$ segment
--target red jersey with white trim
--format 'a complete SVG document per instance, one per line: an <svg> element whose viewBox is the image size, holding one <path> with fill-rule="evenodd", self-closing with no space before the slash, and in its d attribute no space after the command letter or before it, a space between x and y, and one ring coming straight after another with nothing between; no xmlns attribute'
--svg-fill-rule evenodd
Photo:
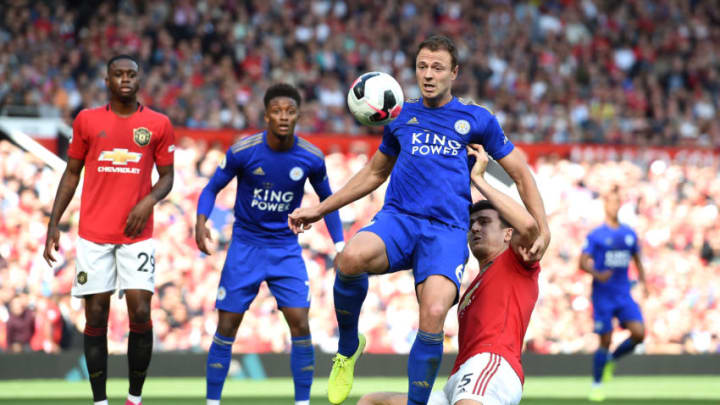
<svg viewBox="0 0 720 405"><path fill-rule="evenodd" d="M79 234L82 238L97 243L128 244L151 238L153 230L153 218L152 213L138 238L132 239L123 234L129 213L136 204L151 192L152 184L151 178L153 165L162 166L174 164L174 130L167 116L140 105L135 113L124 118L117 115L107 106L83 110L77 116L73 124L73 137L68 150L68 157L84 161L85 171L81 200Z"/></svg>
<svg viewBox="0 0 720 405"><path fill-rule="evenodd" d="M524 384L524 375L521 363L521 354L524 338L538 295L538 274L540 270L539 262L526 266L512 249L508 248L493 261L490 266L480 272L463 295L458 305L459 333L459 352L451 374L455 373L465 361L477 354L488 352L500 355L510 364Z"/></svg>

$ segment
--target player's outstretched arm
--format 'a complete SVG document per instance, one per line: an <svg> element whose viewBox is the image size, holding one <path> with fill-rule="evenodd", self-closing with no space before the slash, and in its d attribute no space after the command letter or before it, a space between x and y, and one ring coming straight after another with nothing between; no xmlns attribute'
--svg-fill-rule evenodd
<svg viewBox="0 0 720 405"><path fill-rule="evenodd" d="M522 155L517 149L513 149L509 154L497 161L506 171L515 182L517 186L519 194L526 208L536 221L539 227L539 235L531 247L529 252L536 261L541 259L550 242L550 232L546 217L544 205L535 181Z"/></svg>
<svg viewBox="0 0 720 405"><path fill-rule="evenodd" d="M311 224L317 221L324 216L331 212L335 211L344 206L365 196L377 188L388 178L396 161L396 157L388 155L378 150L366 166L357 173L339 190L323 201L319 204L312 207L303 208L299 208L293 211L288 217L288 225L296 234L310 228Z"/></svg>
<svg viewBox="0 0 720 405"><path fill-rule="evenodd" d="M43 256L47 263L51 266L56 260L52 253L53 248L56 252L59 248L59 236L58 223L73 197L79 182L80 176L84 165L84 161L79 159L69 158L67 164L66 168L61 178L53 205L48 226L46 241Z"/></svg>
<svg viewBox="0 0 720 405"><path fill-rule="evenodd" d="M139 236L145 227L147 221L152 213L154 205L168 195L172 188L174 180L174 165L171 164L157 167L159 178L152 188L150 193L138 202L129 213L124 231L125 235L131 238Z"/></svg>
<svg viewBox="0 0 720 405"><path fill-rule="evenodd" d="M484 178L484 174L488 163L488 157L481 145L468 145L468 154L475 157L475 163L471 170L471 180L473 184L493 205L497 210L501 217L508 221L513 228L513 238L511 241L511 247L523 258L525 262L533 262L538 260L529 254L529 250L539 235L539 227L534 217L520 204L507 195L491 186Z"/></svg>

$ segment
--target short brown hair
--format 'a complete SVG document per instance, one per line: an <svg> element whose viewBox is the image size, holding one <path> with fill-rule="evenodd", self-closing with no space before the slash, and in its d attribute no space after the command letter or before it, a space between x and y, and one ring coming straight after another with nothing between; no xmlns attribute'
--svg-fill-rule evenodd
<svg viewBox="0 0 720 405"><path fill-rule="evenodd" d="M506 220L502 216L494 205L488 200L479 200L471 205L470 210L471 216L475 212L487 209L491 209L496 211L501 222L501 226L504 228L513 228L511 224Z"/></svg>
<svg viewBox="0 0 720 405"><path fill-rule="evenodd" d="M451 59L451 68L454 69L458 64L458 54L457 49L453 41L449 37L442 35L432 35L419 44L415 57L416 60L418 55L422 49L427 48L431 51L445 50L450 53Z"/></svg>

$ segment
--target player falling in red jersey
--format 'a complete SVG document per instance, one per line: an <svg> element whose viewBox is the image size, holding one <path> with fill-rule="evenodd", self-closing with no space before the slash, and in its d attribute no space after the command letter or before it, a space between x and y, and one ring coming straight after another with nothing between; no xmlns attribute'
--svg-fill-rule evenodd
<svg viewBox="0 0 720 405"><path fill-rule="evenodd" d="M83 167L85 171L81 201L76 274L71 294L85 299L84 351L95 405L106 405L107 353L107 328L110 298L116 289L126 296L130 326L128 343L129 391L127 405L141 404L141 392L151 357L153 338L150 305L154 289L154 275L153 206L170 192L173 182L174 131L168 118L140 104L136 96L139 86L139 64L130 56L119 54L108 61L106 82L110 96L109 104L102 107L80 111L73 124L73 137L68 152L68 162L60 182L49 221L44 257L51 266L55 259L51 250L58 250L59 233L58 224L77 187ZM151 180L153 166L157 167L159 178L153 187Z"/></svg>
<svg viewBox="0 0 720 405"><path fill-rule="evenodd" d="M458 304L459 333L459 352L450 377L442 392L432 392L428 405L514 405L520 402L524 377L521 362L521 352L525 333L538 296L538 275L540 268L538 261L530 261L530 255L523 246L531 246L538 233L537 223L525 208L506 195L491 186L482 178L488 161L485 152L471 146L468 152L477 159L471 173L473 184L487 198L472 205L470 218L471 224L468 241L472 252L479 262L480 271L465 292ZM373 393L364 396L357 405L405 405L408 395L397 393Z"/></svg>

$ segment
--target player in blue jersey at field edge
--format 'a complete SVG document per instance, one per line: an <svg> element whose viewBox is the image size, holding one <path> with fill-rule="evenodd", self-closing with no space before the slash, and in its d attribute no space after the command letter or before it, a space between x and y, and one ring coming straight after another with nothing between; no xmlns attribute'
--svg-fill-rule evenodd
<svg viewBox="0 0 720 405"><path fill-rule="evenodd" d="M299 116L300 94L294 87L286 84L277 84L270 87L264 95L266 131L243 139L231 146L222 162L199 197L196 228L196 243L201 251L211 255L205 240L210 240L210 232L206 225L218 194L233 178L237 177L237 192L234 210L235 218L232 237L217 293L218 327L208 354L206 374L207 382L207 405L219 404L223 385L227 375L230 362L232 345L245 311L256 296L261 282L266 281L289 326L292 340L290 365L295 386L295 400L298 405L309 405L310 392L314 371L314 354L308 320L310 297L308 277L296 235L287 227L288 214L301 204L307 178L322 201L331 195L323 153L316 147L293 133ZM330 235L338 248L342 249L343 233L338 213L330 213L325 219Z"/></svg>
<svg viewBox="0 0 720 405"><path fill-rule="evenodd" d="M547 247L550 236L540 194L524 159L504 134L495 116L488 109L451 95L452 83L458 73L457 50L452 40L443 36L432 36L419 45L415 59L416 77L423 98L406 101L398 118L385 127L381 145L368 164L349 180L343 188L316 206L299 209L290 214L289 226L296 232L300 232L322 217L370 193L391 176L383 208L370 223L353 237L338 258L334 288L334 300L339 329L339 345L329 380L328 396L331 403L338 404L346 399L351 390L355 363L365 347L365 337L358 333L358 319L368 286L368 274L380 274L413 268L419 307L419 329L410 353L408 368L408 404L425 404L431 392L443 354L443 326L448 310L458 300L458 292L468 253L466 239L471 201L469 168L466 148L467 144L480 144L512 177L527 208L539 225L540 235L529 249L532 260L539 260Z"/></svg>
<svg viewBox="0 0 720 405"><path fill-rule="evenodd" d="M601 383L612 378L616 360L632 352L636 345L643 341L645 333L643 318L639 307L630 294L631 284L628 275L628 269L631 259L635 264L639 280L643 285L645 294L647 294L644 269L640 257L637 235L630 227L619 222L618 213L621 203L619 191L615 188L604 196L605 223L591 231L585 241L580 260L580 268L593 276L592 295L594 318L594 330L599 336L599 347L594 356L593 367L593 385L589 397L590 401L603 401L605 396ZM630 331L630 336L611 353L609 353L613 329L612 318L617 318L622 326Z"/></svg>

